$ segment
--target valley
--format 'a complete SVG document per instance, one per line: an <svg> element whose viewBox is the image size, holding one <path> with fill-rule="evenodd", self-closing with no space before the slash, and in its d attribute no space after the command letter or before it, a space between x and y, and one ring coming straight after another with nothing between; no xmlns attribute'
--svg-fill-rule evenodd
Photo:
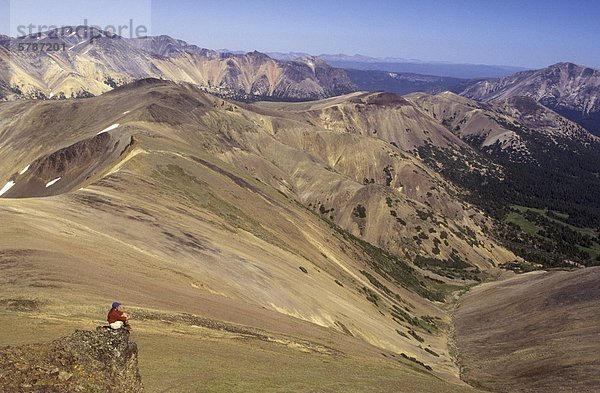
<svg viewBox="0 0 600 393"><path fill-rule="evenodd" d="M567 391L596 392L600 381L596 372L599 366L597 357L600 332L598 323L600 290L600 268L592 268L571 272L559 272L529 273L510 280L485 284L472 290L460 300L455 313L455 322L457 343L460 350L459 361L461 365L463 379L472 385L488 390L500 392L562 392Z"/></svg>

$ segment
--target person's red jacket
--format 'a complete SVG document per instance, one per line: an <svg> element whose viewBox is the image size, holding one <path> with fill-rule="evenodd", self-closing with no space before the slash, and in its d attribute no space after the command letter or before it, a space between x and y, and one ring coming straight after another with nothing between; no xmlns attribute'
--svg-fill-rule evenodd
<svg viewBox="0 0 600 393"><path fill-rule="evenodd" d="M107 318L108 323L111 324L117 321L120 321L127 322L127 317L124 312L121 311L115 308L112 308L109 312Z"/></svg>

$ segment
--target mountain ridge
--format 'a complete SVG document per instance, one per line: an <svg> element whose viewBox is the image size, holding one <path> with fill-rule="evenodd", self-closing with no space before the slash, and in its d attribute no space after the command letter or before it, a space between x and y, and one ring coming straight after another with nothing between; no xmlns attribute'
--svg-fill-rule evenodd
<svg viewBox="0 0 600 393"><path fill-rule="evenodd" d="M600 70L567 62L561 62L539 70L527 71L520 72L506 78L481 80L473 83L460 92L460 94L477 100L492 101L505 99L520 96L530 97L563 116L580 124L596 135L600 134L600 102L597 98L600 94Z"/></svg>
<svg viewBox="0 0 600 393"><path fill-rule="evenodd" d="M13 90L13 94L27 98L82 97L101 94L119 85L150 77L166 79L181 82L194 83L213 93L240 100L255 100L259 98L270 98L296 100L316 99L346 93L356 89L345 73L315 59L290 62L280 62L257 52L250 52L243 55L225 54L201 48L167 36L139 38L122 38L111 33L78 26L12 39L7 47L0 48L0 61L8 65L0 83ZM55 44L61 46L61 51L27 51L30 47L37 48L44 44Z"/></svg>

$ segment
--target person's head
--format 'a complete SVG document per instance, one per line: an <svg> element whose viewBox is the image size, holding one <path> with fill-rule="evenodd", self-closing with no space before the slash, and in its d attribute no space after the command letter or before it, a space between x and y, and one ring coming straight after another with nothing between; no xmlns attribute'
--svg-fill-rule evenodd
<svg viewBox="0 0 600 393"><path fill-rule="evenodd" d="M115 309L117 309L121 307L121 303L117 302L113 302L112 304L112 308Z"/></svg>

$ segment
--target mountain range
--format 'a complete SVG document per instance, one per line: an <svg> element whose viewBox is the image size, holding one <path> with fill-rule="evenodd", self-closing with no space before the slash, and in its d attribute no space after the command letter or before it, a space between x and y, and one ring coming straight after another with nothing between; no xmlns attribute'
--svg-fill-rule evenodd
<svg viewBox="0 0 600 393"><path fill-rule="evenodd" d="M352 55L352 56L341 54L334 55L326 54L316 56L331 65L340 68L367 71L383 71L397 73L422 74L451 78L470 79L488 77L501 77L508 76L516 72L523 71L526 69L521 67L495 65L460 64L445 62L429 62L409 59L385 57L387 58L376 58L359 55ZM288 53L268 52L269 56L277 59L290 61L309 56L311 56L303 53Z"/></svg>
<svg viewBox="0 0 600 393"><path fill-rule="evenodd" d="M127 39L85 26L79 26L5 41L0 50L0 63L4 72L0 77L0 84L17 96L50 98L59 97L82 97L101 94L115 87L137 80L150 77L197 84L207 91L238 99L275 98L293 100L322 98L354 91L355 87L343 71L333 68L318 59L307 59L291 62L280 62L256 51L242 55L224 54L194 46L167 36ZM60 51L23 51L18 48L30 44L39 45L48 44L59 45Z"/></svg>
<svg viewBox="0 0 600 393"><path fill-rule="evenodd" d="M5 99L0 104L0 286L0 322L7 332L0 340L5 345L58 336L81 326L91 328L106 316L107 296L124 302L130 309L139 352L140 369L146 389L193 391L210 386L223 391L263 391L265 387L298 391L409 391L442 392L477 391L468 385L502 391L502 380L521 387L524 381L493 369L509 355L511 368L539 377L553 374L544 364L547 340L560 338L557 348L568 349L572 342L589 342L595 354L597 309L588 300L598 292L591 279L574 298L553 280L580 281L582 273L543 273L538 270L600 265L600 141L574 113L595 114L596 71L565 63L500 79L470 80L393 72L339 69L311 56L279 61L261 53L232 54L204 49L167 36L125 39L97 30L72 29L2 41L0 87ZM582 315L576 333L558 323L533 326L513 312L521 297L536 305L536 318L551 309L559 319L567 298L569 312ZM570 371L555 375L557 386L589 388L595 380L582 378L594 365L593 356L565 358ZM66 51L19 51L19 43L64 43ZM492 309L523 326L518 335L494 321ZM497 343L494 351L480 351L482 334ZM460 295L484 282L478 297ZM366 84L369 90L403 90L404 96L388 91L355 91ZM527 341L532 330L545 338ZM507 354L502 348L519 348Z"/></svg>
<svg viewBox="0 0 600 393"><path fill-rule="evenodd" d="M14 39L0 36L0 98L11 99L16 97L45 98L82 97L101 94L117 86L150 77L196 84L206 91L230 98L247 101L264 100L307 100L324 98L356 91L386 91L403 94L419 91L434 93L450 90L481 101L487 101L523 96L532 98L562 115L582 125L594 133L598 133L599 125L597 96L599 88L597 70L569 63L560 63L541 70L523 71L498 79L469 80L454 77L432 76L435 72L394 67L396 59L386 59L380 63L374 58L341 55L312 57L297 53L272 55L282 61L257 52L236 54L204 49L167 36L127 39L85 26L77 26ZM19 44L55 44L66 50L53 51L19 51ZM514 70L504 66L504 76ZM351 62L360 62L366 66L354 66Z"/></svg>

